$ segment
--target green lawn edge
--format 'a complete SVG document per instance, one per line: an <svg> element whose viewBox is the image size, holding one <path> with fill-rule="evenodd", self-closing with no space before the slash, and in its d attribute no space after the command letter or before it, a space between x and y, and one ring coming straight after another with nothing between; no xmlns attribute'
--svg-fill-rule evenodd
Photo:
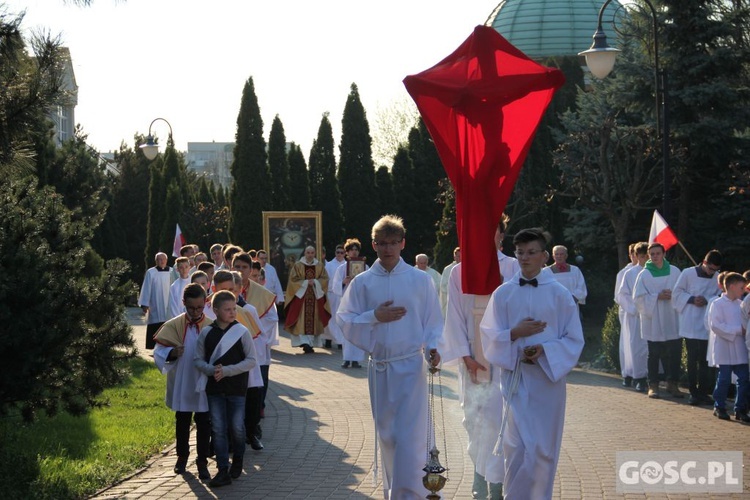
<svg viewBox="0 0 750 500"><path fill-rule="evenodd" d="M128 362L131 374L125 382L104 391L98 400L103 404L93 409L85 416L75 417L63 412L50 418L42 415L32 424L24 424L18 415L7 415L0 419L0 464L0 489L6 498L67 499L83 498L126 477L145 465L149 459L174 441L174 414L164 403L165 379L151 362L142 358L134 358Z"/></svg>

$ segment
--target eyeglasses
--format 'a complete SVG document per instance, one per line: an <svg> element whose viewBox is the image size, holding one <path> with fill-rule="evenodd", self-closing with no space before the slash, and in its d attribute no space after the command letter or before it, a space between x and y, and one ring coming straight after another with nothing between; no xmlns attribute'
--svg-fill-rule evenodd
<svg viewBox="0 0 750 500"><path fill-rule="evenodd" d="M373 244L377 247L383 248L384 249L390 247L392 248L397 246L401 244L403 240L403 239L400 240L392 242L378 241L374 241Z"/></svg>
<svg viewBox="0 0 750 500"><path fill-rule="evenodd" d="M521 258L527 257L531 258L538 254L542 253L543 252L538 250L536 251L515 251L515 256L520 259Z"/></svg>

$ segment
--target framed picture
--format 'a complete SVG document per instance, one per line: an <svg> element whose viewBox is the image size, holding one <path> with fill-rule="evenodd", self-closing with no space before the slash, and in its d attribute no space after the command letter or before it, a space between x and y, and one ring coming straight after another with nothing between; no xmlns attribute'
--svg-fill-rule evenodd
<svg viewBox="0 0 750 500"><path fill-rule="evenodd" d="M283 288L285 289L288 281L289 271L295 262L299 260L307 246L313 246L316 250L316 258L320 258L322 246L322 212L318 211L300 212L262 211L263 221L263 234L264 248L268 251L269 262L276 270Z"/></svg>
<svg viewBox="0 0 750 500"><path fill-rule="evenodd" d="M366 267L366 257L360 257L351 259L347 263L347 276L353 278L357 275L365 271Z"/></svg>

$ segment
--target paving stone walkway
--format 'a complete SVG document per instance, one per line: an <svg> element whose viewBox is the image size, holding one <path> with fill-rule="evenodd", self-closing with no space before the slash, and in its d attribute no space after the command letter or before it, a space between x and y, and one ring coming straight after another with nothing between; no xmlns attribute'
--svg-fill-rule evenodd
<svg viewBox="0 0 750 500"><path fill-rule="evenodd" d="M265 417L262 422L264 450L254 451L248 447L245 458L245 473L230 486L213 490L199 480L192 460L185 476L176 476L172 471L175 459L173 446L154 458L147 467L120 483L98 493L94 498L163 499L192 498L273 499L307 499L382 498L382 488L373 484L373 431L367 387L367 368L345 370L340 367L341 351L317 348L315 354L305 355L291 346L285 333L278 347L274 349ZM654 498L750 498L750 425L716 420L708 407L690 407L682 400L651 400L634 391L620 387L619 378L599 373L576 370L568 378L568 400L565 431L554 491L555 499ZM744 494L731 495L616 495L615 452L630 450L737 450L745 452ZM457 400L455 370L444 369L442 375L446 450L441 450L441 460L449 469L444 499L471 499L472 462L466 453L466 437ZM137 343L146 357L143 318L135 308L129 311ZM213 461L209 462L210 471L215 472Z"/></svg>

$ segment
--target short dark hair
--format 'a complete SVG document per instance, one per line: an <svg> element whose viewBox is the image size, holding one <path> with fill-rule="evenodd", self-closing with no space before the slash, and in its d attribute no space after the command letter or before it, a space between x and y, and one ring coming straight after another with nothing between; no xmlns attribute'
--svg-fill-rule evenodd
<svg viewBox="0 0 750 500"><path fill-rule="evenodd" d="M250 264L251 268L251 269L262 270L262 266L260 262L256 261L254 261Z"/></svg>
<svg viewBox="0 0 750 500"><path fill-rule="evenodd" d="M194 283L197 278L204 277L208 280L208 277L206 273L200 270L196 271L190 276L191 280L191 284Z"/></svg>
<svg viewBox="0 0 750 500"><path fill-rule="evenodd" d="M233 258L231 262L232 267L234 267L236 261L240 261L252 266L253 262L253 260L249 254L244 252L241 252L236 254Z"/></svg>
<svg viewBox="0 0 750 500"><path fill-rule="evenodd" d="M251 249L247 252L253 260L254 259L255 259L257 255L257 251L255 249Z"/></svg>
<svg viewBox="0 0 750 500"><path fill-rule="evenodd" d="M231 263L232 260L235 254L243 251L241 247L234 245L230 245L224 249L223 255L226 263Z"/></svg>
<svg viewBox="0 0 750 500"><path fill-rule="evenodd" d="M233 281L234 279L231 271L225 269L221 269L215 273L213 279L215 284L224 283L224 282Z"/></svg>
<svg viewBox="0 0 750 500"><path fill-rule="evenodd" d="M635 244L634 249L636 255L647 255L649 246L647 242L640 242Z"/></svg>
<svg viewBox="0 0 750 500"><path fill-rule="evenodd" d="M654 248L658 247L662 249L663 252L667 252L666 251L664 247L661 243L657 242L653 242L648 245L648 251L649 251L653 248Z"/></svg>
<svg viewBox="0 0 750 500"><path fill-rule="evenodd" d="M721 266L723 262L723 257L721 253L717 249L712 249L705 255L704 260L706 263L711 264L717 266Z"/></svg>
<svg viewBox="0 0 750 500"><path fill-rule="evenodd" d="M194 248L192 244L189 244L182 246L179 251L180 255L181 256L185 256L188 251L193 250L194 252Z"/></svg>
<svg viewBox="0 0 750 500"><path fill-rule="evenodd" d="M210 269L214 269L215 265L211 262L205 261L207 262L203 262L198 265L198 270L201 271L206 272Z"/></svg>
<svg viewBox="0 0 750 500"><path fill-rule="evenodd" d="M183 291L183 300L200 298L205 300L206 296L206 292L204 288L200 284L196 283L191 283L186 285Z"/></svg>
<svg viewBox="0 0 750 500"><path fill-rule="evenodd" d="M551 238L549 234L541 228L535 228L521 229L514 237L513 244L517 246L518 244L527 243L538 241L542 250L546 250Z"/></svg>

